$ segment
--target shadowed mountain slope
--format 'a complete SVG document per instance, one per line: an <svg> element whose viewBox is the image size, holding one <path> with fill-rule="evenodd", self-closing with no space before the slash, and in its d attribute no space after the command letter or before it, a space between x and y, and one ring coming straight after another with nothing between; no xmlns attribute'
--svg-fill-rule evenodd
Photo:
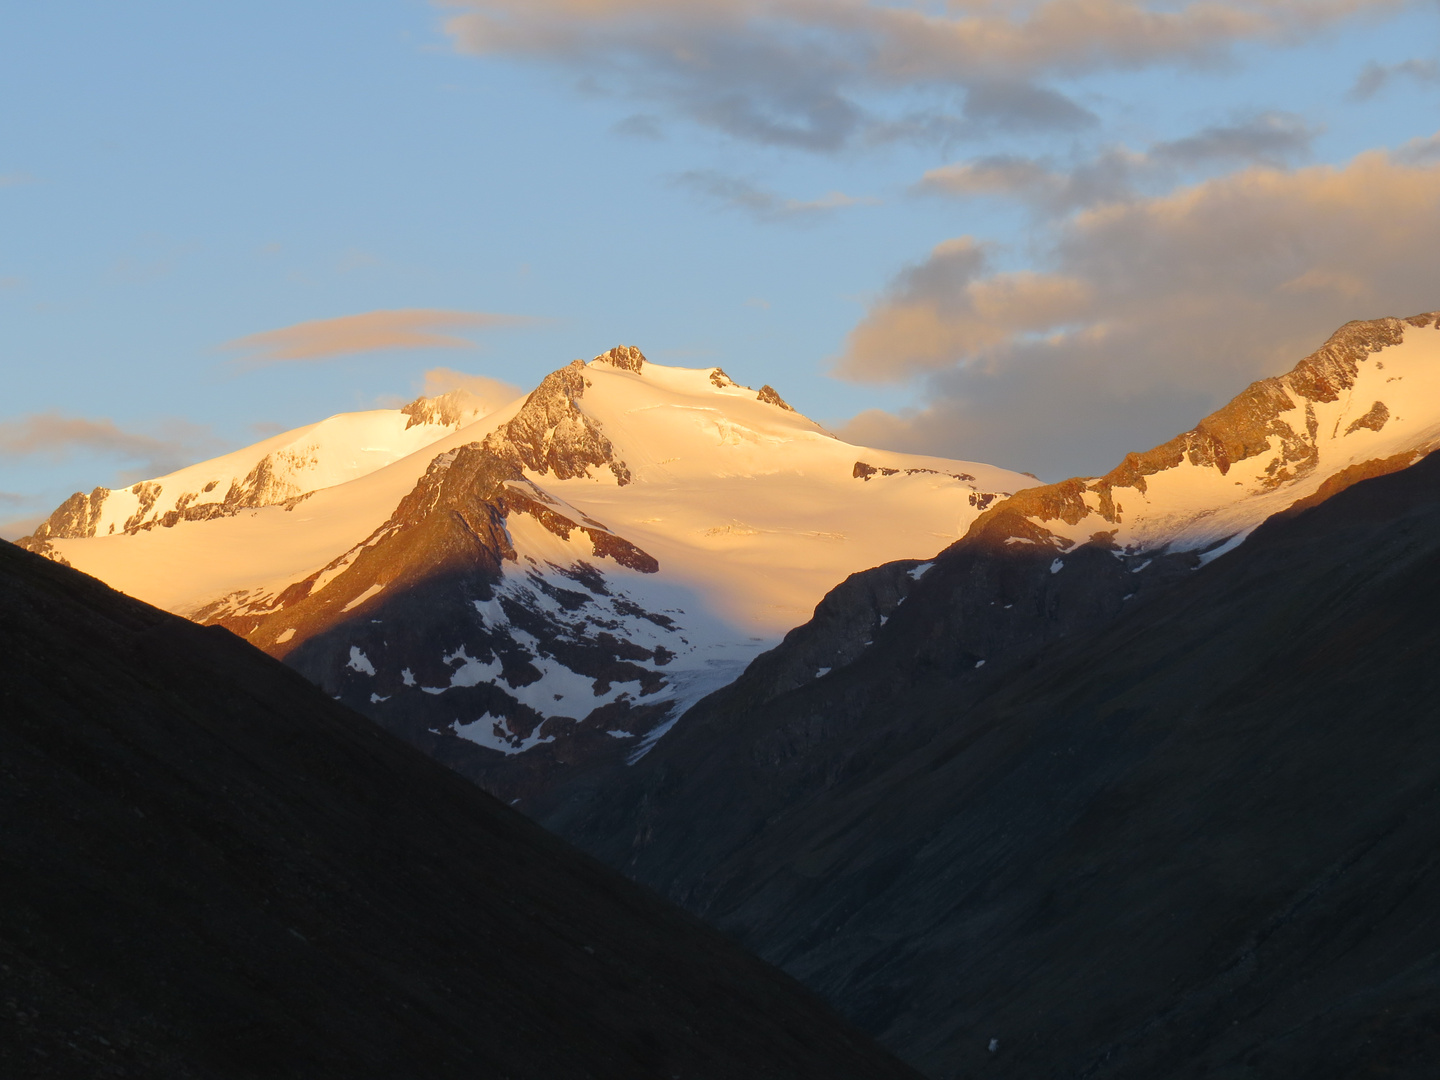
<svg viewBox="0 0 1440 1080"><path fill-rule="evenodd" d="M856 576L742 681L702 702L650 756L607 786L572 785L538 810L564 833L687 905L810 985L932 1077L1325 1077L1422 1075L1440 1054L1440 872L1433 850L1440 819L1440 634L1440 455L1360 483L1263 523L1244 544L1204 565L1193 551L1143 559L1091 542L1057 556L1053 545L1006 543L1017 531L1003 504L929 568L899 565ZM866 641L857 659L799 687L787 684L786 659L810 648L811 664L858 626Z"/></svg>
<svg viewBox="0 0 1440 1080"><path fill-rule="evenodd" d="M9 544L0 544L0 1001L0 1075L19 1077L786 1077L900 1077L912 1074L840 1022L808 992L683 913L580 854L221 628L199 628Z"/></svg>

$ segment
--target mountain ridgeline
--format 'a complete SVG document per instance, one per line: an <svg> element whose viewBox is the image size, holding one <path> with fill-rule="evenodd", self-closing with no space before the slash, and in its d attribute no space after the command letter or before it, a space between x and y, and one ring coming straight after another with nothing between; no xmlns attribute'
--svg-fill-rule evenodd
<svg viewBox="0 0 1440 1080"><path fill-rule="evenodd" d="M272 503L195 519L152 510L140 529L66 531L58 526L21 542L200 622L225 626L295 667L322 688L508 800L539 794L576 766L617 768L645 753L691 703L723 684L806 615L839 577L893 557L925 554L961 533L984 507L1034 480L995 467L849 447L791 408L772 387L750 390L716 368L699 371L651 365L637 348L624 346L548 374L532 393L504 408L470 419L449 399L423 399L395 412L333 418L316 428L364 429L376 468ZM259 450L262 471L279 451L264 444L147 484L164 495L211 474L237 474ZM316 466L287 474L294 490L329 467L323 439L306 429L272 440L282 447L305 446ZM356 438L346 435L336 452L353 455ZM419 451L402 452L426 431L430 438Z"/></svg>
<svg viewBox="0 0 1440 1080"><path fill-rule="evenodd" d="M1427 917L1440 896L1424 835L1440 825L1432 606L1440 560L1440 457L1440 327L1431 316L1349 325L1287 376L1258 383L1191 431L1101 477L1032 488L998 503L931 563L899 562L851 576L775 649L690 711L649 756L617 774L581 773L524 806L538 819L782 965L931 1076L1353 1076L1367 1068L1409 1076L1440 1049L1433 1004L1440 943Z"/></svg>

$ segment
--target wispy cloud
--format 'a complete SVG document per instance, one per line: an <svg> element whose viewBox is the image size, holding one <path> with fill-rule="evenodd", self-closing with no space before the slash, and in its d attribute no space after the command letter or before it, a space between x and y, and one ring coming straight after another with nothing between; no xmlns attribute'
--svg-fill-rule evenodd
<svg viewBox="0 0 1440 1080"><path fill-rule="evenodd" d="M1373 98L1397 78L1407 78L1423 83L1440 84L1440 63L1433 59L1412 59L1386 66L1373 61L1363 68L1350 92L1352 100L1363 101Z"/></svg>
<svg viewBox="0 0 1440 1080"><path fill-rule="evenodd" d="M1257 166L1157 196L1115 202L1058 219L1048 229L1048 252L1038 273L1011 273L996 268L989 250L967 238L949 241L897 276L852 332L837 371L856 381L900 381L920 376L928 390L925 407L902 414L871 412L855 418L843 434L856 441L1009 463L1053 476L1106 469L1126 451L1143 448L1174 434L1257 378L1285 371L1347 319L1412 314L1440 306L1440 165L1400 153L1368 152L1343 165L1284 170ZM1070 457L1077 445L1087 448L1084 461Z"/></svg>
<svg viewBox="0 0 1440 1080"><path fill-rule="evenodd" d="M162 420L146 433L121 429L112 419L70 416L55 411L28 415L0 421L0 459L17 459L33 457L57 461L83 454L100 455L133 464L146 476L160 475L195 460L199 456L218 447L210 428L175 419Z"/></svg>
<svg viewBox="0 0 1440 1080"><path fill-rule="evenodd" d="M1209 167L1257 164L1280 167L1307 156L1319 131L1294 114L1272 111L1205 128L1180 139L1157 142L1141 152L1121 146L1113 146L1066 168L1047 160L1018 156L989 156L947 165L928 171L915 186L916 192L964 198L1003 197L1022 201L1048 213L1066 213L1076 209L1143 196Z"/></svg>
<svg viewBox="0 0 1440 1080"><path fill-rule="evenodd" d="M0 188L23 186L38 182L36 177L28 173L22 172L14 172L16 173L0 174Z"/></svg>
<svg viewBox="0 0 1440 1080"><path fill-rule="evenodd" d="M837 210L857 206L878 204L880 200L870 197L856 197L834 191L812 200L799 200L782 196L749 180L713 170L690 170L672 178L676 186L687 189L725 207L743 211L761 220L776 221L812 218Z"/></svg>
<svg viewBox="0 0 1440 1080"><path fill-rule="evenodd" d="M1401 10L1407 0L957 0L944 5L922 0L433 0L452 13L443 25L458 50L478 56L496 55L559 66L585 84L633 99L743 140L828 151L880 136L951 137L977 124L1013 130L1083 126L1092 119L1085 108L1045 83L1097 71L1214 63L1242 42L1292 41L1357 16ZM928 91L941 101L962 97L959 116L897 113L896 103Z"/></svg>
<svg viewBox="0 0 1440 1080"><path fill-rule="evenodd" d="M475 348L475 342L455 332L521 326L537 321L522 316L428 309L379 310L331 319L309 321L236 339L219 347L241 355L233 362L242 367L256 367L285 362L316 362L367 352L402 349Z"/></svg>

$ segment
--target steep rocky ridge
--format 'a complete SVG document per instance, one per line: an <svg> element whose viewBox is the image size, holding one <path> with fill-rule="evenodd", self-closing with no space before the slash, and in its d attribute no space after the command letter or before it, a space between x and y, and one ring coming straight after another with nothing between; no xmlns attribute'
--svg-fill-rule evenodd
<svg viewBox="0 0 1440 1080"><path fill-rule="evenodd" d="M527 469L543 477L552 474L558 479L589 478L591 468L609 469L618 485L630 483L629 467L615 456L614 448L595 419L576 405L587 384L585 362L577 359L565 368L547 375L514 418L485 437L485 449L513 463L519 469ZM639 374L644 364L643 355L635 347L620 346L592 361Z"/></svg>
<svg viewBox="0 0 1440 1080"><path fill-rule="evenodd" d="M898 1078L912 1075L793 982L712 931L580 853L326 696L291 671L218 627L202 628L113 592L94 580L0 542L0 874L0 1074L18 1080L91 1077L230 1078L510 1077L514 1078Z"/></svg>
<svg viewBox="0 0 1440 1080"><path fill-rule="evenodd" d="M1062 551L1102 533L1126 551L1197 549L1241 538L1261 521L1314 492L1333 475L1371 461L1423 455L1440 443L1440 314L1430 313L1403 319L1392 318L1348 323L1286 375L1258 381L1194 428L1143 454L1132 454L1105 476L1030 488L996 508L1004 522L989 525L1025 541L1045 544Z"/></svg>
<svg viewBox="0 0 1440 1080"><path fill-rule="evenodd" d="M198 620L226 625L310 678L316 685L507 800L548 784L555 769L575 760L618 761L670 714L676 703L670 665L684 674L694 661L681 614L651 612L627 594L625 584L658 572L656 559L532 483L510 462L480 445L469 445L438 458L388 521L369 538L280 596L268 613L251 607L237 614L225 608L199 613ZM522 763L510 758L529 750Z"/></svg>

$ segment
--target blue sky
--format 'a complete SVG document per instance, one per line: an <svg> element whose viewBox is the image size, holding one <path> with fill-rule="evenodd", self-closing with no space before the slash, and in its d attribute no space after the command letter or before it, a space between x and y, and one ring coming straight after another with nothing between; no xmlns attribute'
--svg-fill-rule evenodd
<svg viewBox="0 0 1440 1080"><path fill-rule="evenodd" d="M214 5L138 0L128 5L0 3L0 536L17 536L74 490L132 481L340 411L408 401L443 367L531 386L550 369L625 342L662 363L723 367L740 382L774 384L794 405L857 442L983 460L1052 477L1095 472L1178 432L1256 378L1282 371L1346 320L1440 308L1440 3L1374 0L1219 0L1205 5L1143 0L527 0ZM312 321L411 310L514 316L455 329L473 348L389 348L278 362L226 343Z"/></svg>

